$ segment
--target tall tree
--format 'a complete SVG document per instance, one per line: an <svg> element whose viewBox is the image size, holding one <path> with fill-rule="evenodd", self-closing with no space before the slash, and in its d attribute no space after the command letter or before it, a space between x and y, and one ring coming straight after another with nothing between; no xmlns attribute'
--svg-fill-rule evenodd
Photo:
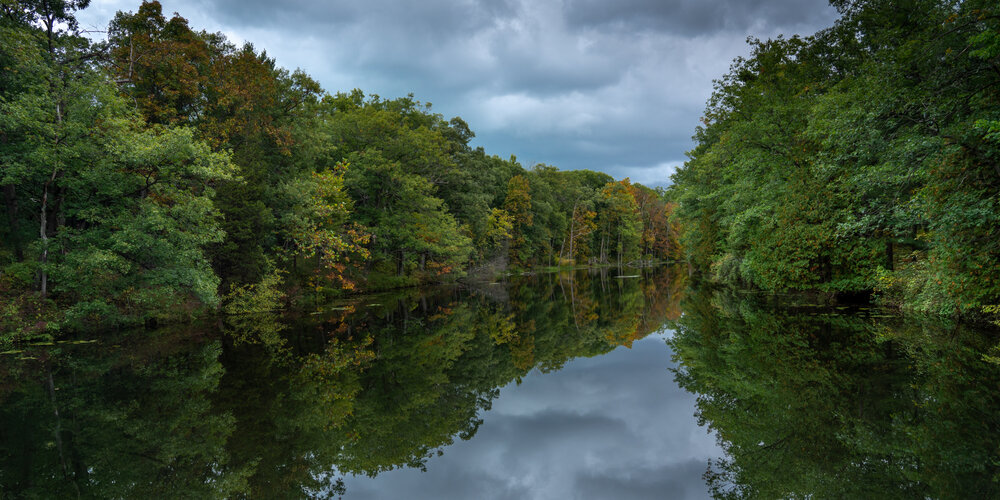
<svg viewBox="0 0 1000 500"><path fill-rule="evenodd" d="M160 3L143 1L136 13L118 12L108 26L108 64L113 76L125 94L130 97L149 123L171 124L176 123L194 123L204 112L204 90L208 84L211 64L210 47L204 38L190 29L186 20L176 14L168 20L163 15Z"/></svg>
<svg viewBox="0 0 1000 500"><path fill-rule="evenodd" d="M512 220L511 238L509 244L509 258L511 263L518 266L527 264L528 256L527 239L526 235L527 231L533 224L533 215L531 209L531 187L526 177L517 174L508 181L506 197L504 201L503 208Z"/></svg>
<svg viewBox="0 0 1000 500"><path fill-rule="evenodd" d="M642 231L642 225L639 215L638 206L630 190L630 181L626 179L622 181L609 183L600 191L598 209L597 232L600 252L599 262L608 263L612 259L619 267L637 258L639 254Z"/></svg>

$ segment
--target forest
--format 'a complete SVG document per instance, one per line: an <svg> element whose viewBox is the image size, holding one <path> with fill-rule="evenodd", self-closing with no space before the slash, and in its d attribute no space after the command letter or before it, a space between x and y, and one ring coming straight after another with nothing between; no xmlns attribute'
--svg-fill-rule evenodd
<svg viewBox="0 0 1000 500"><path fill-rule="evenodd" d="M236 46L220 34L196 30L181 16L166 17L159 2L143 2L135 12L119 12L109 24L105 39L96 43L82 35L74 16L89 0L4 0L0 6L0 185L6 215L0 225L0 342L51 338L60 332L162 323L193 318L216 311L247 312L333 298L348 293L383 290L468 278L493 279L498 273L580 265L638 266L681 258L680 227L664 192L588 170L562 170L541 163L526 168L513 157L506 160L469 145L474 133L462 118L446 119L412 96L388 99L358 90L330 93L302 71L288 71L251 44Z"/></svg>
<svg viewBox="0 0 1000 500"><path fill-rule="evenodd" d="M675 173L667 197L678 204L676 215L683 227L682 244L691 263L714 281L775 292L814 291L855 300L874 297L878 302L907 311L954 317L989 316L1000 318L1000 108L1000 5L994 0L832 0L842 17L831 27L808 37L751 40L752 55L734 61L728 74L717 81L687 163Z"/></svg>
<svg viewBox="0 0 1000 500"><path fill-rule="evenodd" d="M573 266L642 266L665 261L685 261L692 275L726 285L772 292L799 292L957 318L1000 319L1000 8L993 0L831 0L842 16L831 26L812 35L750 40L750 56L735 59L729 72L716 81L687 162L671 176L669 187L653 189L593 171L520 164L471 146L475 134L461 117L447 119L411 95L389 99L359 90L328 92L301 70L288 71L251 44L237 46L218 33L193 29L181 15L165 16L158 2L143 2L135 12L118 12L100 42L82 36L74 16L89 0L3 0L0 22L0 182L5 214L0 225L0 341L50 337L64 331L172 322L216 312L238 313L313 303L349 294L460 280L491 280L504 273Z"/></svg>

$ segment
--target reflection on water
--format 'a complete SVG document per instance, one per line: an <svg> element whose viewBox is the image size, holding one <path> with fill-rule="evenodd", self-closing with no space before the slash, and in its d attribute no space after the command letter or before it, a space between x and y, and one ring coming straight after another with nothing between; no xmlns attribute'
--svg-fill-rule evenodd
<svg viewBox="0 0 1000 500"><path fill-rule="evenodd" d="M502 388L512 382L516 388L533 369L545 374L557 371L573 359L598 356L642 339L679 314L680 281L660 270L634 279L617 279L605 273L552 274L520 279L506 285L440 288L428 293L413 291L378 296L292 317L270 315L236 318L215 325L136 332L115 341L35 350L0 360L0 497L73 497L117 498L217 497L287 498L353 496L343 477L377 476L396 469L423 470L452 443L476 436ZM359 491L380 491L371 483L362 483ZM660 366L664 384L670 384L665 365ZM587 439L585 427L575 439Z"/></svg>
<svg viewBox="0 0 1000 500"><path fill-rule="evenodd" d="M982 354L995 344L996 332L980 332L963 325L885 317L863 311L838 313L805 307L764 306L751 299L723 293L702 292L689 295L684 302L684 317L677 322L675 335L669 342L681 367L675 369L677 383L698 395L697 417L718 435L726 457L713 463L706 477L714 496L730 498L1000 498L1000 366L984 361Z"/></svg>
<svg viewBox="0 0 1000 500"><path fill-rule="evenodd" d="M659 269L628 280L603 273L552 274L521 278L505 284L449 287L374 296L309 312L234 317L214 324L135 332L93 344L45 346L0 356L0 498L646 498L798 498L1000 498L1000 368L980 356L996 339L961 325L919 323L870 313L760 303L748 297L684 289L683 276Z"/></svg>

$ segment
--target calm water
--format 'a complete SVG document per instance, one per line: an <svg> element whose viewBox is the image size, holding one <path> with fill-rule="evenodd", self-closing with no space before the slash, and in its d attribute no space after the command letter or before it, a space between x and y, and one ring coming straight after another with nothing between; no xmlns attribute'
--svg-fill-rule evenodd
<svg viewBox="0 0 1000 500"><path fill-rule="evenodd" d="M607 273L550 274L516 279L509 283L384 294L291 315L255 315L211 324L135 332L89 344L28 347L24 352L0 355L0 498L705 498L713 496L760 498L992 498L1000 496L1000 369L981 357L999 340L996 334L951 324L909 321L865 311L823 309L789 301L686 289L684 275L658 269L623 279Z"/></svg>

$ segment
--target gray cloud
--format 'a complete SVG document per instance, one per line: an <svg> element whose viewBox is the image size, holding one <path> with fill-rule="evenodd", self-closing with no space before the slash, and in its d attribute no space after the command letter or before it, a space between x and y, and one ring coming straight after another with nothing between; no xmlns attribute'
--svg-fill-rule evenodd
<svg viewBox="0 0 1000 500"><path fill-rule="evenodd" d="M580 476L576 483L576 491L572 498L585 499L607 499L611 498L632 499L665 499L698 498L707 496L703 483L694 484L693 478L700 478L707 469L706 462L697 460L689 461L658 468L620 471L591 475Z"/></svg>
<svg viewBox="0 0 1000 500"><path fill-rule="evenodd" d="M287 29L290 22L305 30L319 28L349 28L357 25L405 28L406 36L418 35L409 41L442 40L486 28L497 20L513 16L516 12L516 5L508 1L466 0L461 1L441 0L424 0L420 2L403 2L388 0L370 0L363 2L340 0L329 1L291 0L276 2L265 0L215 0L206 6L223 23L246 26L271 26L281 29ZM380 30L376 35L387 35L386 30ZM362 43L366 40L355 40Z"/></svg>
<svg viewBox="0 0 1000 500"><path fill-rule="evenodd" d="M618 29L632 32L637 31L671 32L691 36L701 36L723 31L732 32L749 32L753 30L785 29L796 27L812 28L829 21L827 12L817 8L816 3L797 0L714 0L618 0L611 2L600 0L568 0L565 4L566 18L571 26L604 29Z"/></svg>
<svg viewBox="0 0 1000 500"><path fill-rule="evenodd" d="M347 482L347 491L346 498L353 500L398 498L417 499L480 499L501 500L522 500L531 497L530 492L526 488L511 484L503 478L493 477L468 470L457 468L446 474L435 474L432 480L424 473L413 470L399 470L384 474L374 481L360 478L349 478Z"/></svg>
<svg viewBox="0 0 1000 500"><path fill-rule="evenodd" d="M222 32L238 42L251 41L289 69L302 68L332 92L357 88L391 98L412 93L420 100L434 103L434 110L448 117L463 116L477 134L475 144L503 157L515 154L527 163L546 163L566 169L589 168L651 184L665 184L672 168L683 162L714 80L725 73L734 57L747 54L746 36L766 38L783 33L811 33L832 23L837 13L822 0L487 0L367 1L163 0L164 12L180 12L196 28ZM136 10L138 1L97 0L79 16L86 26L104 26L117 9Z"/></svg>

